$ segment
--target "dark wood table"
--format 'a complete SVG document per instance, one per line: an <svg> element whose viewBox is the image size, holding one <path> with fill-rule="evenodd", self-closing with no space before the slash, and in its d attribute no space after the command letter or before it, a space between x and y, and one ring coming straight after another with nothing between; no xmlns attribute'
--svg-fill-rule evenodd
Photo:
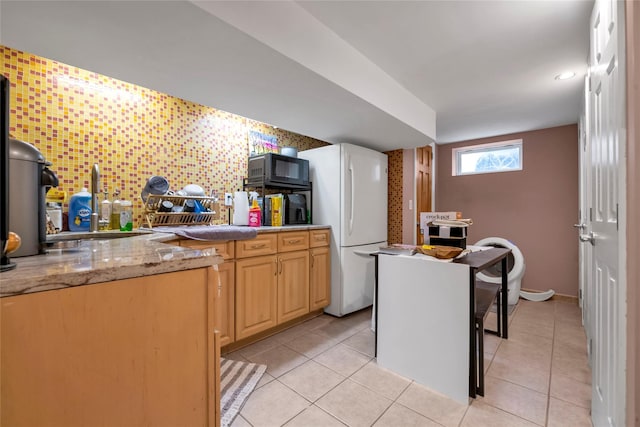
<svg viewBox="0 0 640 427"><path fill-rule="evenodd" d="M498 263L501 262L501 313L496 313L498 318L498 335L505 339L508 339L508 281L507 258L512 249L502 248L493 248L481 251L472 252L461 258L452 262L470 266L469 277L470 302L469 313L470 328L469 343L470 358L469 375L469 396L475 399L477 392L477 379L478 375L477 368L478 365L476 357L484 357L484 355L477 355L476 350L477 345L476 341L475 324L476 300L475 296L476 290L476 274L481 271Z"/></svg>
<svg viewBox="0 0 640 427"><path fill-rule="evenodd" d="M498 318L498 326L497 335L505 339L508 339L508 283L507 258L512 249L502 248L493 248L480 251L472 252L461 258L453 261L455 263L461 264L469 266L469 290L470 294L469 319L469 397L476 398L478 388L477 381L478 374L477 369L478 363L476 351L477 344L476 339L475 312L476 314L476 274L481 271L501 262L502 277L501 278L501 313L496 313ZM378 254L374 252L375 262L375 295L374 300L377 300L378 290ZM378 310L375 310L375 324L376 326L374 355L377 355ZM478 357L485 357L481 355Z"/></svg>

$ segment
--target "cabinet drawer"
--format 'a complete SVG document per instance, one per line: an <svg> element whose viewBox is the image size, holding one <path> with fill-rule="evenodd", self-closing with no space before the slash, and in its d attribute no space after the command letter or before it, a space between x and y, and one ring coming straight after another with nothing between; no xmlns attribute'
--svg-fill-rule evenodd
<svg viewBox="0 0 640 427"><path fill-rule="evenodd" d="M240 240L235 242L235 252L236 258L243 258L264 255L275 254L278 246L276 233L269 233L267 234L259 234L255 239L245 240Z"/></svg>
<svg viewBox="0 0 640 427"><path fill-rule="evenodd" d="M329 229L324 229L320 230L309 230L310 238L310 248L316 247L327 246L329 245L330 231Z"/></svg>
<svg viewBox="0 0 640 427"><path fill-rule="evenodd" d="M234 242L232 241L213 242L209 241L183 240L180 242L180 246L203 250L209 248L215 248L217 254L221 256L226 260L234 258Z"/></svg>
<svg viewBox="0 0 640 427"><path fill-rule="evenodd" d="M278 252L287 252L308 249L309 247L309 231L300 231L298 232L284 232L278 233Z"/></svg>

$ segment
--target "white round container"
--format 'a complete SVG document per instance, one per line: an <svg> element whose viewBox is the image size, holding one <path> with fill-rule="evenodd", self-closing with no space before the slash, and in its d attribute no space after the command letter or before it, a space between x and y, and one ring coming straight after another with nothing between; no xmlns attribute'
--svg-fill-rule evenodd
<svg viewBox="0 0 640 427"><path fill-rule="evenodd" d="M291 147L283 146L285 147L281 147L281 154L286 156L293 157L297 157L297 151L298 151L296 147Z"/></svg>

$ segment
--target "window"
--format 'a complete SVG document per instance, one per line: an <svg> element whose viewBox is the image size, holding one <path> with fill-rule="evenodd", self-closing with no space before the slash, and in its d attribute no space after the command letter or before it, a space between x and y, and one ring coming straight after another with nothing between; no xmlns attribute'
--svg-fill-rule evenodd
<svg viewBox="0 0 640 427"><path fill-rule="evenodd" d="M522 139L486 144L456 148L452 150L452 176L511 171L522 170L523 159L522 152Z"/></svg>

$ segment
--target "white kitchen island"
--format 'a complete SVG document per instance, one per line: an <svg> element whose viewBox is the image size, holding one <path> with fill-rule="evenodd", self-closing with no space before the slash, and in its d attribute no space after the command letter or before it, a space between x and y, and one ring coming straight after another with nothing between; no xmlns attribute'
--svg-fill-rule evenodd
<svg viewBox="0 0 640 427"><path fill-rule="evenodd" d="M500 323L497 334L507 339L507 274L506 257L510 250L493 248L485 251L474 252L455 262L449 262L418 254L412 256L377 254L377 362L379 366L396 372L448 397L465 404L478 393L483 394L483 373L478 371L478 362L477 347L475 322L476 296L475 273L501 261L503 268ZM476 380L480 381L479 388Z"/></svg>
<svg viewBox="0 0 640 427"><path fill-rule="evenodd" d="M379 254L378 258L377 331L377 365L414 380L418 383L462 403L468 404L469 389L469 266L433 260L421 255L408 256Z"/></svg>

